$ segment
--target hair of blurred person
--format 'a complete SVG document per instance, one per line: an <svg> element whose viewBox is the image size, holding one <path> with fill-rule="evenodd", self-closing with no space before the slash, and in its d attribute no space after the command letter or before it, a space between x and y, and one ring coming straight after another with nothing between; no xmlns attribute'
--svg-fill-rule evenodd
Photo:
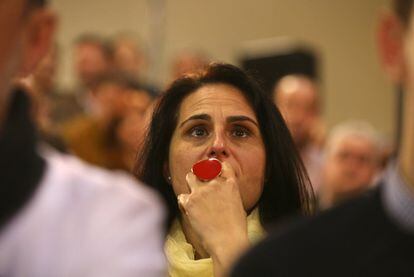
<svg viewBox="0 0 414 277"><path fill-rule="evenodd" d="M380 145L379 136L373 127L369 124L365 122L352 121L340 124L333 128L328 137L325 152L323 180L319 195L320 204L321 208L328 208L351 198L359 195L364 192L372 186L379 168L381 150Z"/></svg>
<svg viewBox="0 0 414 277"><path fill-rule="evenodd" d="M95 83L97 78L108 73L111 69L113 62L113 49L111 43L106 39L97 34L89 33L81 34L75 41L74 46L74 59L75 71L81 86L88 89Z"/></svg>
<svg viewBox="0 0 414 277"><path fill-rule="evenodd" d="M405 28L410 22L412 14L413 1L411 0L392 0L392 7L399 19L404 25Z"/></svg>
<svg viewBox="0 0 414 277"><path fill-rule="evenodd" d="M321 182L322 154L322 146L325 133L320 114L321 102L317 83L309 77L302 75L287 75L278 81L275 86L273 93L273 98L274 102L280 110L284 118L306 168L315 191L317 191Z"/></svg>
<svg viewBox="0 0 414 277"><path fill-rule="evenodd" d="M198 228L196 232L194 220L206 225L201 214L195 218L190 216L192 210L189 203L196 205L197 200L192 201L191 197L197 193L193 187L190 193L183 176L190 171L191 164L201 159L214 156L222 161L227 174L235 169L237 173L231 184L236 185L231 194L237 200L217 200L214 196L221 196L220 190L206 192L204 197L213 195L214 202L209 203L214 207L207 214L214 213L217 205L231 204L220 213L221 217L228 216L230 226L236 220L227 213L242 208L246 222L246 215L257 209L259 214L257 224L261 226L268 226L282 218L298 212L306 214L311 213L311 202L313 194L307 184L307 178L287 128L279 112L254 81L241 70L234 66L226 64L211 64L201 73L186 75L172 83L163 95L155 108L147 137L142 152L137 161L136 173L141 180L162 192L170 208L170 223L178 219L170 231L170 239L174 241L176 232L181 227L195 250L195 256L188 256L189 261L199 257L213 256L213 264L219 268L214 259L214 247L208 248L209 243L205 241L200 245L193 232L210 242L218 236L231 236L233 228L241 228L243 235L245 230L236 223L231 229L214 232L206 236ZM192 267L173 262L169 274L180 274L180 269L189 274L198 274L190 271ZM238 239L229 237L227 253L232 251ZM215 184L224 180L215 178L210 185L225 189L229 184ZM188 120L183 121L183 109L188 107ZM171 262L175 255L167 248L167 255ZM177 197L188 197L186 201L177 203ZM212 222L209 226L221 227ZM246 123L250 117L253 123ZM189 180L187 175L188 186L192 187ZM172 247L167 238L167 245ZM231 257L222 257L227 260ZM206 271L211 272L212 268Z"/></svg>
<svg viewBox="0 0 414 277"><path fill-rule="evenodd" d="M179 52L173 57L172 64L172 76L173 80L181 77L186 74L193 73L204 69L209 64L210 60L208 56L204 52L191 49L184 49Z"/></svg>

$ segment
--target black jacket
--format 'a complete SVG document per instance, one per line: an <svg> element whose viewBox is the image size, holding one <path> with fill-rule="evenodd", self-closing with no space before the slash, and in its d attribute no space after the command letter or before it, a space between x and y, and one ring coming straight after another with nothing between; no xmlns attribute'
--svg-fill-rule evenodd
<svg viewBox="0 0 414 277"><path fill-rule="evenodd" d="M25 92L18 90L13 93L9 108L4 124L0 130L0 229L14 217L25 205L29 201L36 190L43 174L45 167L44 161L37 152L37 142L36 131L30 115L30 102L28 97Z"/></svg>
<svg viewBox="0 0 414 277"><path fill-rule="evenodd" d="M387 276L391 277L402 276L414 276L414 234L410 234L398 228L386 215L381 201L382 185L377 189L359 199L353 200L329 211L325 212L313 219L303 221L290 228L286 233L271 235L243 257L236 266L231 276L277 276L284 277L307 276L344 276L351 277L355 276L374 277Z"/></svg>

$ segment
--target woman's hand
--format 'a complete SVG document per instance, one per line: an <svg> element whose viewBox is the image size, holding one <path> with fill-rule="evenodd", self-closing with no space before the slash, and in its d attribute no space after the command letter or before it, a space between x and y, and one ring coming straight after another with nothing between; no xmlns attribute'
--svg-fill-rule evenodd
<svg viewBox="0 0 414 277"><path fill-rule="evenodd" d="M247 217L244 209L233 169L227 162L223 162L221 175L213 180L206 182L200 181L192 172L188 173L186 177L191 193L189 194L182 194L178 196L180 207L191 227L201 241L204 248L211 256L213 260L216 276L221 275L229 268L234 260L248 247L249 243L247 232Z"/></svg>

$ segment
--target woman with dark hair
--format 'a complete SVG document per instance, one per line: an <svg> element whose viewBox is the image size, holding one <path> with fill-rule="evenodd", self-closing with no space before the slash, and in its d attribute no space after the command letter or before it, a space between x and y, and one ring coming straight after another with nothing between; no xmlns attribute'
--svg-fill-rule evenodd
<svg viewBox="0 0 414 277"><path fill-rule="evenodd" d="M175 81L166 91L155 109L147 138L135 172L141 180L160 191L166 199L170 209L169 233L166 244L166 252L170 265L169 276L222 276L234 260L253 242L262 236L262 228L287 216L300 212L304 214L311 214L311 202L313 195L308 180L289 133L280 113L255 82L241 70L234 66L226 64L211 64L202 72L192 75L188 75ZM216 157L222 164L222 174L210 181L201 181L191 171L192 165L201 160Z"/></svg>

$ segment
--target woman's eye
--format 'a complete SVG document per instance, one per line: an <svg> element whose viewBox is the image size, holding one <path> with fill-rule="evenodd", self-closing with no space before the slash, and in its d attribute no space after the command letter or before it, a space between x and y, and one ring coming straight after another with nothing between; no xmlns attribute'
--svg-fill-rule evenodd
<svg viewBox="0 0 414 277"><path fill-rule="evenodd" d="M207 130L205 128L201 127L195 127L190 130L190 135L194 137L200 137L207 136L208 134Z"/></svg>
<svg viewBox="0 0 414 277"><path fill-rule="evenodd" d="M241 127L236 127L238 128L234 128L233 132L232 130L232 135L236 137L244 138L249 136L250 134L249 130L245 129L247 128Z"/></svg>

